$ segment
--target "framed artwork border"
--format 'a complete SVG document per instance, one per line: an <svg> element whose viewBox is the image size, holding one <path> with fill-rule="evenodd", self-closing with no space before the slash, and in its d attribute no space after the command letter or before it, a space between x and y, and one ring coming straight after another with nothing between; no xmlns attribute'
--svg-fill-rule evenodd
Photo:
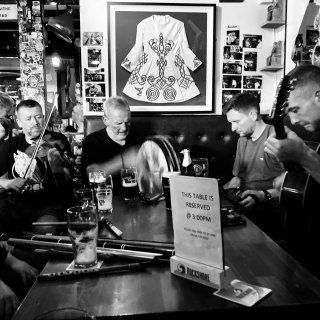
<svg viewBox="0 0 320 320"><path fill-rule="evenodd" d="M108 55L109 77L109 91L111 95L122 95L128 100L132 112L145 113L214 113L214 89L215 85L214 78L215 52L216 26L216 4L188 4L166 3L120 2L108 2ZM141 21L154 15L161 16L168 16L182 22L184 27L189 48L202 63L194 71L188 70L193 81L199 91L197 95L190 98L182 99L176 102L168 101L163 102L163 100L155 103L127 95L123 91L132 73L125 69L121 64L137 41L137 26ZM161 95L165 95L161 88L159 91ZM143 46L141 46L141 57L143 52Z"/></svg>

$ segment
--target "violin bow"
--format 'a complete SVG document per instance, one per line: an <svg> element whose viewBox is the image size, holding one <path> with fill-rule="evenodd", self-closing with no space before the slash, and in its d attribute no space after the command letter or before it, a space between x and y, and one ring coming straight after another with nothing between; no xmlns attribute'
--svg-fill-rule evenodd
<svg viewBox="0 0 320 320"><path fill-rule="evenodd" d="M33 161L36 156L40 146L46 129L48 125L54 109L57 107L57 103L59 94L56 91L54 97L54 102L52 107L46 120L44 127L43 127L38 140L36 144L36 146L33 152L31 159L25 172L23 178L24 180L27 175L30 169L31 165Z"/></svg>

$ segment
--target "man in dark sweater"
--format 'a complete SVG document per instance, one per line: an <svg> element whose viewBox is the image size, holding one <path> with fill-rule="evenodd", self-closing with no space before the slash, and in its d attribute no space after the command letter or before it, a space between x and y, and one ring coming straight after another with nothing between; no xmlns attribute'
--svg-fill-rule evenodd
<svg viewBox="0 0 320 320"><path fill-rule="evenodd" d="M88 183L88 171L95 169L102 169L113 176L113 186L115 194L119 194L121 189L120 169L123 167L135 165L136 150L129 136L130 125L131 121L131 114L129 105L125 98L118 96L108 98L104 106L104 110L103 121L107 128L105 128L90 134L84 139L82 146L82 158L83 178L87 185Z"/></svg>
<svg viewBox="0 0 320 320"><path fill-rule="evenodd" d="M32 229L32 222L39 221L54 221L66 219L66 209L72 201L72 183L71 168L64 153L71 153L69 142L63 134L55 132L45 131L45 136L49 140L41 146L35 158L31 161L32 155L43 129L45 121L41 105L36 100L22 100L16 107L17 124L21 127L23 132L3 142L0 147L0 232L15 233ZM38 230L33 231L49 232L49 230Z"/></svg>

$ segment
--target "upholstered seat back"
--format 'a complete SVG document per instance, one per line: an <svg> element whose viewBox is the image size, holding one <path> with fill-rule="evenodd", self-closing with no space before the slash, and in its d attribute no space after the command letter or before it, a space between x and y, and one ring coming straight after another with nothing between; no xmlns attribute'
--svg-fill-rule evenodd
<svg viewBox="0 0 320 320"><path fill-rule="evenodd" d="M178 143L181 148L187 147L190 148L192 157L208 157L210 169L209 174L212 177L223 178L230 177L236 150L237 135L231 132L231 128L225 117L220 115L199 115L195 116L187 115L159 115L155 116L132 116L131 132L137 144L141 144L147 136L156 135L168 135L174 138ZM104 127L101 117L86 117L84 125L85 136Z"/></svg>

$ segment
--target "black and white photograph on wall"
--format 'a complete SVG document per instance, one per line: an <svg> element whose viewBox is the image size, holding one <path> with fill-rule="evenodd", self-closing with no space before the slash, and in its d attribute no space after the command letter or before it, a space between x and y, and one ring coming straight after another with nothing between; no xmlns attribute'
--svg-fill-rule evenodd
<svg viewBox="0 0 320 320"><path fill-rule="evenodd" d="M105 81L105 77L104 68L98 69L92 69L84 68L84 81L87 82L103 82Z"/></svg>
<svg viewBox="0 0 320 320"><path fill-rule="evenodd" d="M226 44L229 45L234 45L239 46L240 44L239 35L240 37L240 30L238 29L230 29L232 30L227 30L226 35Z"/></svg>
<svg viewBox="0 0 320 320"><path fill-rule="evenodd" d="M103 112L103 105L106 100L106 98L88 98L90 99L86 99L86 109L91 112Z"/></svg>
<svg viewBox="0 0 320 320"><path fill-rule="evenodd" d="M103 44L103 32L83 32L83 36L82 43L83 46L102 46Z"/></svg>
<svg viewBox="0 0 320 320"><path fill-rule="evenodd" d="M223 105L229 101L234 95L239 93L242 91L240 90L222 90L222 105Z"/></svg>
<svg viewBox="0 0 320 320"><path fill-rule="evenodd" d="M108 2L108 15L109 23L108 27L109 51L109 81L111 95L125 95L133 111L142 112L203 112L212 111L213 106L214 82L214 42L211 40L215 38L215 5L211 4L198 6L197 4L149 3Z"/></svg>
<svg viewBox="0 0 320 320"><path fill-rule="evenodd" d="M319 35L319 31L314 29L307 29L306 32L306 45L309 46L314 46L318 41Z"/></svg>
<svg viewBox="0 0 320 320"><path fill-rule="evenodd" d="M241 74L242 72L242 63L234 63L224 62L223 64L223 68L222 73L225 74Z"/></svg>
<svg viewBox="0 0 320 320"><path fill-rule="evenodd" d="M243 52L242 51L242 47L240 46L224 46L224 50L223 55L224 60L242 60L242 56Z"/></svg>
<svg viewBox="0 0 320 320"><path fill-rule="evenodd" d="M246 48L255 48L260 49L262 46L262 35L254 35L244 34L243 37L243 47Z"/></svg>
<svg viewBox="0 0 320 320"><path fill-rule="evenodd" d="M85 93L86 97L104 97L105 95L105 84L103 83L85 83Z"/></svg>
<svg viewBox="0 0 320 320"><path fill-rule="evenodd" d="M241 76L233 75L223 75L223 79L222 86L224 88L241 88Z"/></svg>
<svg viewBox="0 0 320 320"><path fill-rule="evenodd" d="M248 93L249 93L255 96L259 102L260 104L261 100L261 90L243 90L243 92Z"/></svg>
<svg viewBox="0 0 320 320"><path fill-rule="evenodd" d="M101 49L92 48L88 48L88 67L94 68L98 68L102 61L101 56Z"/></svg>
<svg viewBox="0 0 320 320"><path fill-rule="evenodd" d="M243 78L243 89L261 89L262 87L262 76L260 75L252 76L248 76L244 75Z"/></svg>
<svg viewBox="0 0 320 320"><path fill-rule="evenodd" d="M245 51L244 54L244 71L257 71L257 52L255 51Z"/></svg>

